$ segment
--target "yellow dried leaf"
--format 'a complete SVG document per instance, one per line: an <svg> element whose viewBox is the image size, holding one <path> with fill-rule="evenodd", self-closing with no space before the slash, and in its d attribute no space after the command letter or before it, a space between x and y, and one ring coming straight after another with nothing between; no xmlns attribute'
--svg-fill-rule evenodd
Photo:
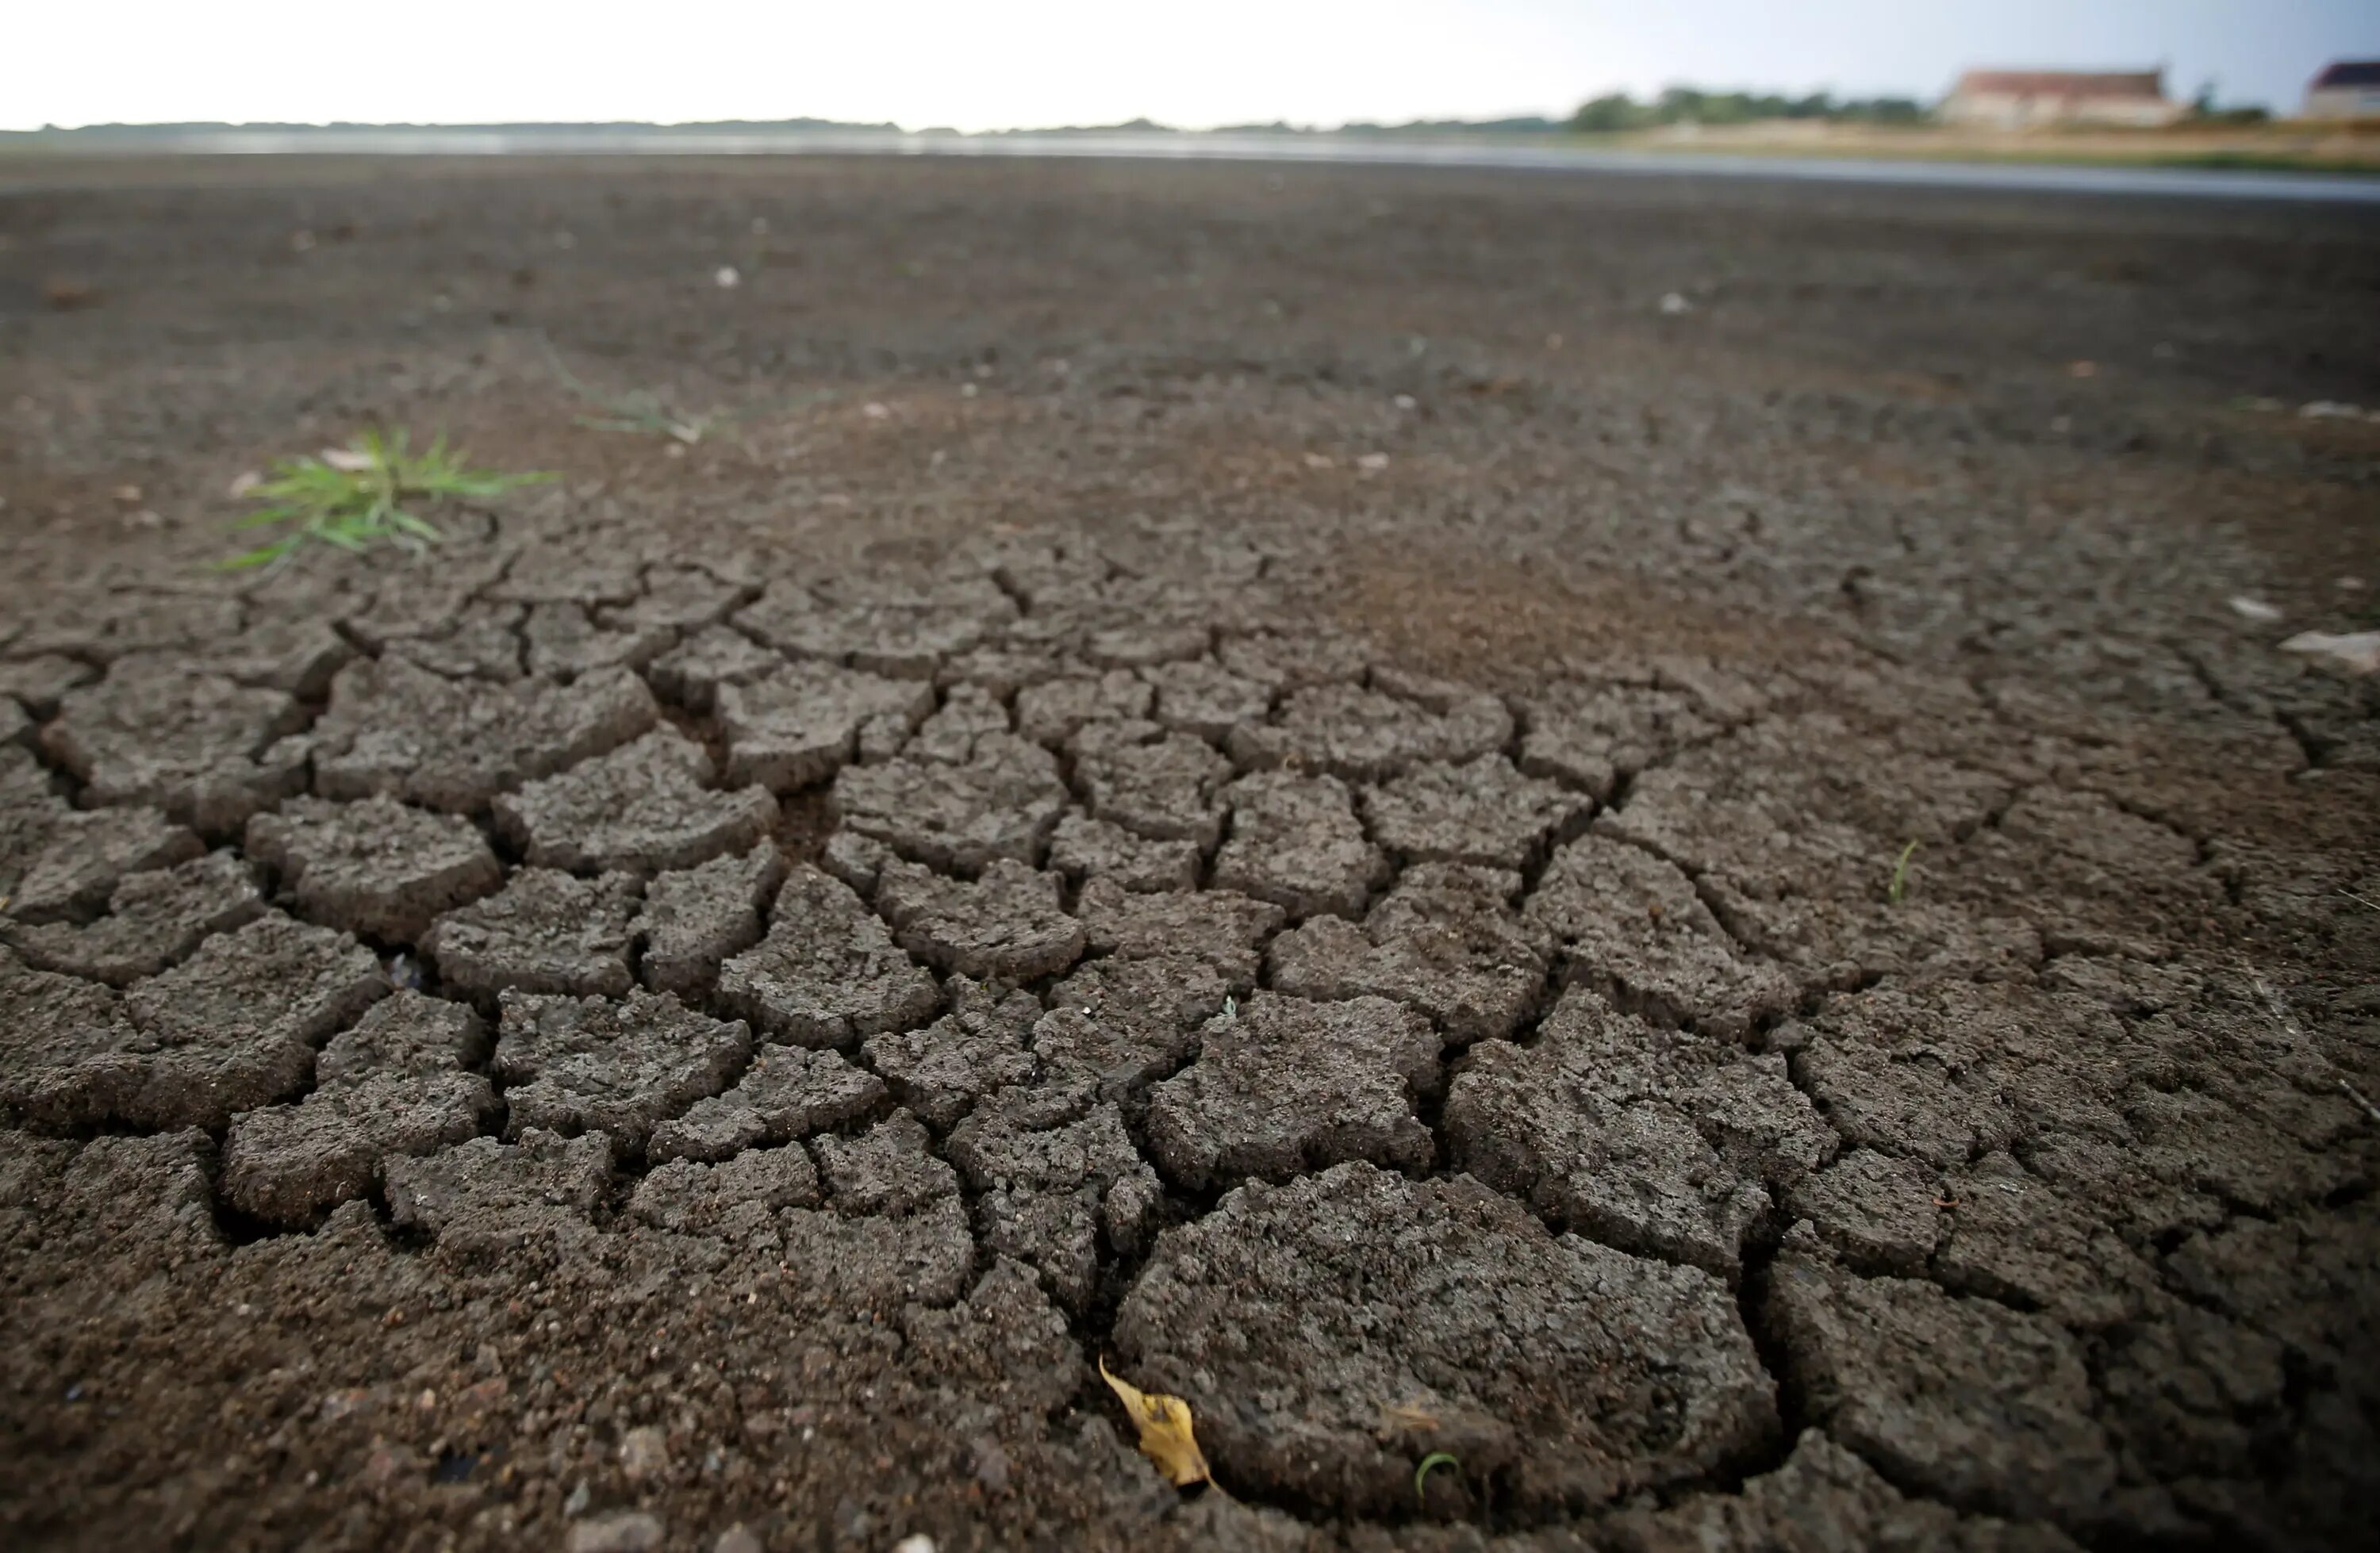
<svg viewBox="0 0 2380 1553"><path fill-rule="evenodd" d="M1187 1402L1177 1397L1144 1392L1109 1372L1102 1357L1099 1361L1099 1373L1123 1403L1139 1430L1138 1447L1179 1488L1209 1480L1209 1469L1194 1438L1192 1413Z"/></svg>

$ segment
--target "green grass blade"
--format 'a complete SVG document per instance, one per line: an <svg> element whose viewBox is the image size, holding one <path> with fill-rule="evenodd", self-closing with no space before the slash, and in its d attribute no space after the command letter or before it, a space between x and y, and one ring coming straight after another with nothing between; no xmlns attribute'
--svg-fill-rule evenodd
<svg viewBox="0 0 2380 1553"><path fill-rule="evenodd" d="M213 569L223 571L250 569L276 562L292 552L298 542L298 536L292 536L220 559L212 564Z"/></svg>
<svg viewBox="0 0 2380 1553"><path fill-rule="evenodd" d="M433 525L404 510L392 508L387 516L388 524L396 533L431 543L440 542L443 537L441 531Z"/></svg>
<svg viewBox="0 0 2380 1553"><path fill-rule="evenodd" d="M1426 1506L1426 1481L1431 1471L1441 1466L1460 1472L1460 1464L1455 1455L1439 1450L1426 1455L1416 1467L1413 1479L1417 1503Z"/></svg>

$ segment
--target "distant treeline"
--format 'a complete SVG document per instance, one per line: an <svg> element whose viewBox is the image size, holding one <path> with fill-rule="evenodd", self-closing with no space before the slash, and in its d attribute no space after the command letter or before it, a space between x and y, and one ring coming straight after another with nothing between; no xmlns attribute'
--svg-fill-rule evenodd
<svg viewBox="0 0 2380 1553"><path fill-rule="evenodd" d="M25 131L0 131L4 134L93 140L139 140L239 132L280 135L425 132L585 133L601 134L629 132L690 133L859 130L897 133L900 127L893 123L864 124L818 118L795 118L771 121L729 120L676 124L657 124L637 121L584 122L494 122L483 124L437 124L333 122L329 124L200 121L144 124L108 123L64 128L54 126Z"/></svg>
<svg viewBox="0 0 2380 1553"><path fill-rule="evenodd" d="M1923 103L1909 98L1838 99L1824 91L1799 97L1743 92L1712 92L1683 86L1668 88L1652 101L1640 103L1625 93L1606 94L1585 103L1569 120L1570 128L1582 132L1611 132L1677 124L1733 125L1773 120L1800 120L1882 125L1913 125L1926 121L1930 114Z"/></svg>
<svg viewBox="0 0 2380 1553"><path fill-rule="evenodd" d="M1309 136L1473 135L1558 135L1565 131L1601 133L1682 124L1728 125L1782 119L1892 125L1925 123L1929 111L1913 99L1837 99L1824 92L1800 97L1672 88L1645 103L1617 92L1588 101L1567 120L1528 115L1485 120L1419 120L1399 123L1354 122L1332 128L1293 126L1285 122L1226 126L1214 133ZM673 136L803 134L826 132L902 134L899 126L795 117L778 120L727 120L664 125L621 121L603 123L503 123L476 125L222 123L122 124L0 132L0 145L23 141L111 145L160 143L230 133L263 133L285 137L356 135L442 137L474 132L556 137L633 134ZM1122 124L990 131L989 137L1186 133L1142 117ZM955 136L957 131L937 127L915 132L929 137Z"/></svg>

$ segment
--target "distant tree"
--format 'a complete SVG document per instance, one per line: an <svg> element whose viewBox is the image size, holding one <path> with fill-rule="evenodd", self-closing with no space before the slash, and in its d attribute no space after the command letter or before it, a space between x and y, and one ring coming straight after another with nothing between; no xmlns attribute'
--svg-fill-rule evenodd
<svg viewBox="0 0 2380 1553"><path fill-rule="evenodd" d="M1916 125L1928 118L1928 110L1915 100L1904 98L1879 98L1842 103L1831 116L1835 121L1893 126Z"/></svg>
<svg viewBox="0 0 2380 1553"><path fill-rule="evenodd" d="M1593 99L1581 105L1570 121L1570 128L1582 133L1615 132L1636 127L1643 120L1643 111L1626 93L1609 93Z"/></svg>
<svg viewBox="0 0 2380 1553"><path fill-rule="evenodd" d="M1701 121L1706 94L1696 89L1681 86L1665 88L1652 106L1653 115L1657 122L1667 124Z"/></svg>
<svg viewBox="0 0 2380 1553"><path fill-rule="evenodd" d="M2268 122L2270 116L2269 111L2260 106L2250 105L2225 107L2218 103L2216 80L2211 79L2204 83L2191 103L2190 119L2198 125L2219 127L2246 127Z"/></svg>
<svg viewBox="0 0 2380 1553"><path fill-rule="evenodd" d="M1649 103L1640 104L1622 92L1602 95L1584 103L1568 122L1572 130L1591 133L1613 132L1656 125L1694 124L1718 126L1778 120L1791 120L1910 126L1925 121L1929 110L1909 98L1837 99L1825 91L1793 98L1779 93L1715 92L1685 85L1672 85Z"/></svg>

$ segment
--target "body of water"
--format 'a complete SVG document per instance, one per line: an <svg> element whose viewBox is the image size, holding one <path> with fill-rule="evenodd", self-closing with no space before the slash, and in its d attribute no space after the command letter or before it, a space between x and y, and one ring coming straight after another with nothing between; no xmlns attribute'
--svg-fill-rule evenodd
<svg viewBox="0 0 2380 1553"><path fill-rule="evenodd" d="M2315 173L1631 150L1470 140L1406 140L1349 136L1097 133L957 136L858 130L762 131L359 127L293 133L267 130L211 131L106 147L113 153L385 155L740 155L844 154L1244 161L1729 177L2022 192L2380 204L2380 176Z"/></svg>

